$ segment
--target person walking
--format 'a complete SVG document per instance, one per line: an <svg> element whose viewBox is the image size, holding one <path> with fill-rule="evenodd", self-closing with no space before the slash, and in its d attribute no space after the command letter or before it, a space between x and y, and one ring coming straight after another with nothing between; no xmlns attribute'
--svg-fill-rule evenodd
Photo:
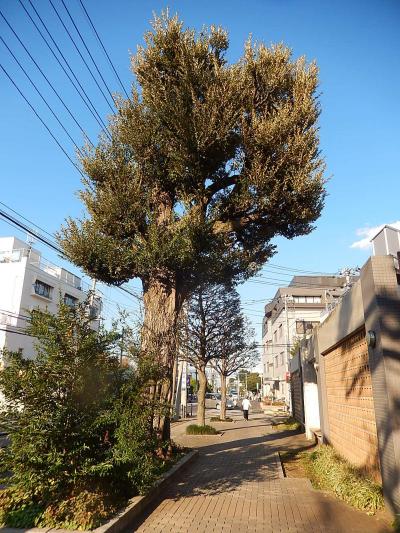
<svg viewBox="0 0 400 533"><path fill-rule="evenodd" d="M242 402L242 404L243 416L246 421L248 421L248 417L250 406L250 401L248 398L244 398Z"/></svg>

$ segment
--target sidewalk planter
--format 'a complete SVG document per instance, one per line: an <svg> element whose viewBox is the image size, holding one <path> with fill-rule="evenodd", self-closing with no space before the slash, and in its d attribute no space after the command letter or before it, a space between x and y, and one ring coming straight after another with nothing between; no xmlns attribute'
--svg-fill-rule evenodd
<svg viewBox="0 0 400 533"><path fill-rule="evenodd" d="M129 505L106 523L91 531L94 533L118 533L127 528L142 515L145 510L160 494L169 484L175 480L176 476L192 462L198 457L198 450L193 450L187 454L181 459L169 470L162 475L155 483L149 493L143 496L137 496L131 499ZM28 528L21 529L4 527L6 528L1 528L1 533L76 533L77 530L73 530L46 528Z"/></svg>

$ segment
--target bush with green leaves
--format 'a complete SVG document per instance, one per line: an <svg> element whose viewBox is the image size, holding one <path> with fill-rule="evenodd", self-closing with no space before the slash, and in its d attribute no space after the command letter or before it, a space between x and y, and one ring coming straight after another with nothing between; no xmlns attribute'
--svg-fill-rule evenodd
<svg viewBox="0 0 400 533"><path fill-rule="evenodd" d="M0 452L0 469L6 489L0 491L0 523L16 527L44 526L80 529L95 527L135 493L145 492L165 465L165 461L159 451L160 444L151 421L164 409L152 400L149 384L153 378L154 368L145 366L122 368L115 354L116 333L93 329L85 304L71 308L60 302L58 313L54 315L46 311L33 311L27 332L37 339L35 359L25 359L22 353L4 353L6 366L0 374L0 390L3 396L0 414L0 426L9 432L10 445Z"/></svg>
<svg viewBox="0 0 400 533"><path fill-rule="evenodd" d="M218 434L218 432L214 427L207 425L200 425L192 424L187 426L186 430L186 434L191 435L213 435Z"/></svg>
<svg viewBox="0 0 400 533"><path fill-rule="evenodd" d="M316 448L312 453L303 453L302 458L306 471L312 482L315 488L332 491L337 497L355 508L366 511L369 514L374 514L383 507L384 503L381 486L365 475L358 469L337 454L332 446L322 445Z"/></svg>

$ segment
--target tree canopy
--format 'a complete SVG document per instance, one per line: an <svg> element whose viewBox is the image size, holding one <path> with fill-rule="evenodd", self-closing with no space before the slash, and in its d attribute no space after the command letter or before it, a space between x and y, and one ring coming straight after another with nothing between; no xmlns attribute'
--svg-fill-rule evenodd
<svg viewBox="0 0 400 533"><path fill-rule="evenodd" d="M86 176L81 197L89 215L81 220L68 220L59 237L64 249L72 260L98 279L113 284L120 284L138 276L146 284L152 278L171 280L182 291L189 290L205 279L213 281L245 279L255 273L274 252L273 237L280 235L289 238L309 233L323 206L324 194L323 164L318 147L318 126L319 105L317 100L318 70L314 62L309 64L302 58L293 60L291 50L281 44L269 46L247 40L242 58L230 65L225 57L229 44L227 31L213 26L198 33L192 29L186 29L178 18L163 14L154 19L152 28L145 36L145 43L132 58L132 68L135 78L130 99L118 98L118 110L109 120L110 135L103 133L96 147L86 146L81 157L82 168Z"/></svg>

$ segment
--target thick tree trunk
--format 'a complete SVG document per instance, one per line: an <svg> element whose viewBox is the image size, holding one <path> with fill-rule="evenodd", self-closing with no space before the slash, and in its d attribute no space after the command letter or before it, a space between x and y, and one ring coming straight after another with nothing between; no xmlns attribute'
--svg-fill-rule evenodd
<svg viewBox="0 0 400 533"><path fill-rule="evenodd" d="M226 406L227 388L226 384L227 380L226 375L225 375L221 373L220 375L221 385L221 402L220 419L225 421L226 417Z"/></svg>
<svg viewBox="0 0 400 533"><path fill-rule="evenodd" d="M205 370L205 367L199 367L198 370L199 385L198 394L197 418L198 425L205 426L205 398L207 382Z"/></svg>
<svg viewBox="0 0 400 533"><path fill-rule="evenodd" d="M146 360L147 364L151 365L155 376L151 392L155 403L159 402L164 411L161 415L155 416L155 427L161 440L166 441L170 439L170 419L173 400L173 373L174 365L177 354L177 322L182 303L182 298L179 294L173 275L159 275L151 278L143 283L143 295L145 313L143 326L141 347L142 353L142 360Z"/></svg>

